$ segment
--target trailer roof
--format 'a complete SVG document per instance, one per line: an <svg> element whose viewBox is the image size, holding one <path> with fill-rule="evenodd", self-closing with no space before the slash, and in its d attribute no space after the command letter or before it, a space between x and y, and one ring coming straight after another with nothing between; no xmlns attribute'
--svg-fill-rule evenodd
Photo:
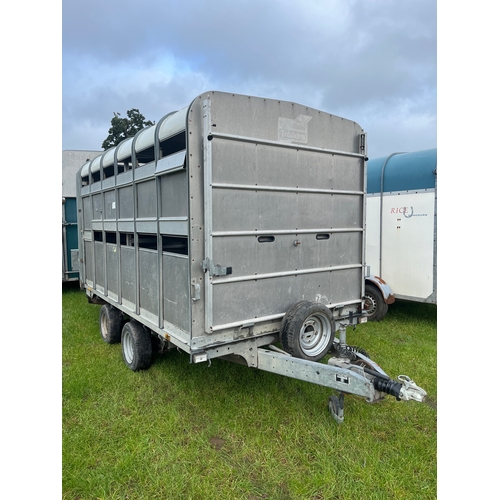
<svg viewBox="0 0 500 500"><path fill-rule="evenodd" d="M116 146L109 149L84 165L81 172L82 177L88 176L90 172L94 173L100 170L101 159L103 156L103 168L114 165L115 150L116 151L117 162L131 157L135 138L135 151L140 152L154 145L155 135L159 126L158 136L160 142L186 129L186 119L189 105L178 111L170 113L161 118L157 124L142 130L137 133L135 137L130 137L124 140Z"/></svg>
<svg viewBox="0 0 500 500"><path fill-rule="evenodd" d="M437 162L437 148L408 153L394 153L388 156L369 160L367 167L367 193L377 193L381 192L381 186L383 192L414 190L421 189L435 188L436 184Z"/></svg>

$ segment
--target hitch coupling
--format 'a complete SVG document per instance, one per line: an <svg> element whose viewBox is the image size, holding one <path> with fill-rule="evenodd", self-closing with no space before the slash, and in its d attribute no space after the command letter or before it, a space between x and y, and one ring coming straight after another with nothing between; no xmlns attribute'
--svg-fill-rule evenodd
<svg viewBox="0 0 500 500"><path fill-rule="evenodd" d="M376 377L373 382L376 390L389 394L395 397L398 401L401 400L407 401L412 400L419 402L423 402L427 394L425 390L415 384L415 382L405 375L399 375L398 378L399 382L391 380L383 379Z"/></svg>

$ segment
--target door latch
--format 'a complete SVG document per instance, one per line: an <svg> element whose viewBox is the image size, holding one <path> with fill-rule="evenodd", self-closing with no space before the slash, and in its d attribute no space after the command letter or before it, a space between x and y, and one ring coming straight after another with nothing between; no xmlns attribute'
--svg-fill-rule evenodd
<svg viewBox="0 0 500 500"><path fill-rule="evenodd" d="M203 269L205 272L208 270L210 276L219 276L228 275L232 274L232 267L224 267L219 264L214 265L211 259L207 259L203 260L202 265Z"/></svg>

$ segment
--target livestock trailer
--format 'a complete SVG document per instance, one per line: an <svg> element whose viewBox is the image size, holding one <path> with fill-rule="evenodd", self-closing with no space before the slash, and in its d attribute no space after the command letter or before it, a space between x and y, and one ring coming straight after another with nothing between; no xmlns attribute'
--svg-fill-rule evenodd
<svg viewBox="0 0 500 500"><path fill-rule="evenodd" d="M107 343L121 342L124 363L133 370L148 369L152 362L152 339L163 349L177 348L188 353L193 364L223 358L252 367L331 387L339 393L330 397L329 409L338 422L343 420L343 393L353 393L375 402L388 392L399 399L423 400L426 393L405 375L394 381L361 350L346 345L346 328L364 321L364 248L366 135L357 123L296 103L209 91L195 98L186 108L165 115L159 121L84 164L77 175L80 266L80 280L90 302L101 303L100 331ZM319 362L329 352L333 354L327 364Z"/></svg>
<svg viewBox="0 0 500 500"><path fill-rule="evenodd" d="M366 262L370 270L368 274L379 279L390 288L395 299L433 304L437 304L437 148L409 153L395 153L388 156L369 160L367 170L366 229ZM366 293L369 315L377 319L383 318L387 312L388 307L379 290L371 283L366 285Z"/></svg>
<svg viewBox="0 0 500 500"><path fill-rule="evenodd" d="M101 152L97 151L75 150L63 150L62 153L62 282L74 281L78 281L78 245L77 222L77 211L75 177L77 172L85 161L93 159Z"/></svg>

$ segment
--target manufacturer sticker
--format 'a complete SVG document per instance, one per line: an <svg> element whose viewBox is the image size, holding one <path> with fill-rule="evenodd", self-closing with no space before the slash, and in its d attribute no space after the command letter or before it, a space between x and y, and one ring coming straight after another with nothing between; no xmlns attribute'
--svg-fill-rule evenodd
<svg viewBox="0 0 500 500"><path fill-rule="evenodd" d="M402 215L406 218L417 217L426 217L429 215L426 213L414 213L414 208L413 206L409 207L404 206L406 207L394 207L390 208L390 213L393 214L404 214Z"/></svg>
<svg viewBox="0 0 500 500"><path fill-rule="evenodd" d="M278 140L282 142L287 142L289 143L293 142L306 144L308 141L308 124L312 117L300 114L295 120L281 117L278 120Z"/></svg>

